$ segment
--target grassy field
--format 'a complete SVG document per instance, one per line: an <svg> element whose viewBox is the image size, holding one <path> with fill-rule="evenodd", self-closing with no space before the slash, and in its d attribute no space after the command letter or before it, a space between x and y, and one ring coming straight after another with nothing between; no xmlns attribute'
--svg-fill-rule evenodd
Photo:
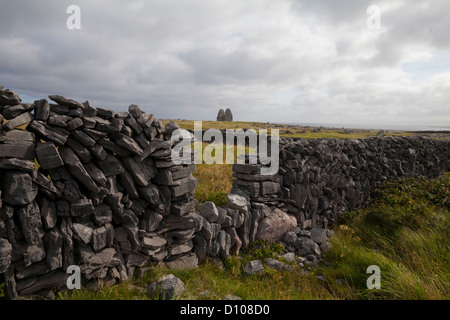
<svg viewBox="0 0 450 320"><path fill-rule="evenodd" d="M221 130L224 129L243 129L245 130L250 128L254 129L258 132L259 129L266 129L270 132L271 129L278 129L281 137L293 137L306 139L317 138L357 139L361 138L365 138L378 135L381 130L355 129L349 129L321 128L306 126L302 126L279 124L256 122L249 122L235 121L231 122L223 121L202 121L202 130L213 128ZM174 120L179 124L180 128L187 129L194 129L194 120ZM398 135L406 136L411 135L411 133L400 131L387 131L383 133L387 136ZM170 120L164 119L162 123L166 123Z"/></svg>

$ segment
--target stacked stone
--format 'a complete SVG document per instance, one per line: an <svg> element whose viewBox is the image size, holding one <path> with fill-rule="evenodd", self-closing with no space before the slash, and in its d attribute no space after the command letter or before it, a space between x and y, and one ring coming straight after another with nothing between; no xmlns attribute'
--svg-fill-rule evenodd
<svg viewBox="0 0 450 320"><path fill-rule="evenodd" d="M323 255L331 246L330 242L327 240L335 234L332 230L321 228L312 228L306 225L306 229L302 229L299 227L294 227L284 235L281 243L284 245L287 254L283 255L289 259L289 254L293 255L293 257L298 256L298 261L301 266L310 267L316 266L321 260Z"/></svg>
<svg viewBox="0 0 450 320"><path fill-rule="evenodd" d="M188 256L191 265L196 265L196 257L191 252L194 233L199 230L201 221L193 212L197 203L193 196L197 182L191 174L196 165L176 165L171 160L172 140L171 135L178 127L174 122L164 125L152 115L144 112L136 105L130 105L128 112L115 112L108 109L92 107L88 101L82 103L56 95L49 96L53 104L44 99L25 105L13 91L0 89L0 280L6 282L6 296L10 298L37 293L44 296L51 294L51 289L66 286L66 267L76 264L80 266L83 280L113 281L130 277L136 268L163 262L174 266Z"/></svg>
<svg viewBox="0 0 450 320"><path fill-rule="evenodd" d="M244 228L249 205L246 199L236 194L228 194L228 206L222 207L218 207L212 202L204 202L198 206L198 211L202 221L202 228L195 234L194 241L194 252L202 263L207 257L217 257L226 258L233 254L238 254L242 244L240 234Z"/></svg>
<svg viewBox="0 0 450 320"><path fill-rule="evenodd" d="M243 190L248 194L252 206L263 203L272 207L276 207L295 216L300 227L304 230L307 226L326 228L337 221L340 213L364 204L368 200L370 191L373 186L385 180L396 180L407 177L418 177L435 178L450 169L450 142L420 137L373 137L373 138L349 140L323 139L313 139L309 140L280 138L280 167L277 174L270 176L260 175L261 165L235 164L233 168L235 179L232 185Z"/></svg>

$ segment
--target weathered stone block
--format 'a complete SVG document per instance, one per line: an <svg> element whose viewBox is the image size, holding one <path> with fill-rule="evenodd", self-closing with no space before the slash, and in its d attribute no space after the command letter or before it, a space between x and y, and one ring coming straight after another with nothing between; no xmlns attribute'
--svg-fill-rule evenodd
<svg viewBox="0 0 450 320"><path fill-rule="evenodd" d="M4 90L0 90L0 106L15 105L20 104L21 102L21 100L19 96L14 92L8 89Z"/></svg>
<svg viewBox="0 0 450 320"><path fill-rule="evenodd" d="M66 98L62 96L58 95L49 95L49 98L60 105L67 106L70 108L74 108L85 109L85 106L82 104L74 100Z"/></svg>
<svg viewBox="0 0 450 320"><path fill-rule="evenodd" d="M33 120L33 116L30 112L26 112L12 119L3 126L4 129L8 131L11 130L12 130L20 126L30 122Z"/></svg>
<svg viewBox="0 0 450 320"><path fill-rule="evenodd" d="M34 161L15 158L9 158L1 159L0 157L0 169L19 170L27 171L30 172L34 170Z"/></svg>
<svg viewBox="0 0 450 320"><path fill-rule="evenodd" d="M271 215L261 220L258 226L258 230L256 236L256 240L260 240L277 241L282 240L284 235L292 229L290 228L297 226L297 222L295 217L284 212L277 208L273 210Z"/></svg>
<svg viewBox="0 0 450 320"><path fill-rule="evenodd" d="M46 233L44 237L44 241L46 252L46 260L48 267L52 270L62 267L62 237L60 233L59 228L55 228Z"/></svg>
<svg viewBox="0 0 450 320"><path fill-rule="evenodd" d="M136 162L132 157L127 157L121 159L124 165L133 178L135 183L139 186L145 187L149 185L151 180L156 174L156 170L150 161L140 162Z"/></svg>
<svg viewBox="0 0 450 320"><path fill-rule="evenodd" d="M131 152L132 154L139 155L143 154L143 150L135 140L119 132L117 132L110 135L111 139L120 147Z"/></svg>
<svg viewBox="0 0 450 320"><path fill-rule="evenodd" d="M84 167L78 158L75 154L71 149L62 146L59 150L62 159L71 174L77 178L87 189L97 195L100 191L99 187L95 183L89 175Z"/></svg>
<svg viewBox="0 0 450 320"><path fill-rule="evenodd" d="M212 202L208 201L199 205L198 208L199 213L211 223L216 222L219 217L219 213L217 208L215 204Z"/></svg>
<svg viewBox="0 0 450 320"><path fill-rule="evenodd" d="M96 251L97 251L104 248L106 245L107 236L107 232L106 228L102 226L102 227L94 229L92 233L92 241L91 239L92 244L92 248Z"/></svg>
<svg viewBox="0 0 450 320"><path fill-rule="evenodd" d="M89 227L89 226L78 223L73 223L72 228L74 235L75 236L85 244L89 244L90 243L92 238L93 228Z"/></svg>
<svg viewBox="0 0 450 320"><path fill-rule="evenodd" d="M70 213L72 217L81 217L89 216L93 214L94 214L94 208L92 204L92 200L84 197L70 204Z"/></svg>
<svg viewBox="0 0 450 320"><path fill-rule="evenodd" d="M188 176L187 178L181 179L179 181L179 185L173 186L171 188L173 198L174 197L179 197L194 191L197 185L197 179L192 176Z"/></svg>
<svg viewBox="0 0 450 320"><path fill-rule="evenodd" d="M46 141L52 141L59 146L63 146L65 143L69 134L69 132L61 128L52 127L38 120L34 120L28 125L27 129L35 133L39 136Z"/></svg>
<svg viewBox="0 0 450 320"><path fill-rule="evenodd" d="M45 170L57 168L58 167L64 165L59 153L54 143L52 142L48 142L44 143L38 143L36 149L37 158L40 165Z"/></svg>
<svg viewBox="0 0 450 320"><path fill-rule="evenodd" d="M9 158L17 158L21 159L34 160L35 156L35 135L30 132L19 130L13 130L0 134L0 157Z"/></svg>
<svg viewBox="0 0 450 320"><path fill-rule="evenodd" d="M9 170L4 173L0 183L3 187L3 193L2 195L3 201L12 205L26 205L32 202L35 198L38 192L38 188L36 184L34 184L29 174L18 171Z"/></svg>

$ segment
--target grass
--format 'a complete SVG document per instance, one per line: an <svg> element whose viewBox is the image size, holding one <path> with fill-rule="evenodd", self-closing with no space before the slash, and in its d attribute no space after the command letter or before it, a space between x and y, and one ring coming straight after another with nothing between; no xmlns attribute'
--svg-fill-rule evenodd
<svg viewBox="0 0 450 320"><path fill-rule="evenodd" d="M332 248L326 253L322 262L318 267L309 272L292 262L293 272L280 272L268 269L259 274L250 276L244 272L245 264L254 259L266 259L270 257L279 257L282 250L279 244L267 242L257 242L242 250L240 256L233 256L223 261L223 269L210 260L195 269L189 270L172 270L159 266L150 268L143 277L111 286L106 285L96 290L83 289L59 295L63 299L149 299L144 292L147 285L170 272L185 282L189 292L183 299L212 300L221 299L231 294L236 295L246 300L364 299L398 299L407 300L430 299L441 299L446 300L450 298L450 218L450 173L437 180L413 179L384 183L373 191L370 205L366 208L344 213L339 224L334 227L335 234L332 238ZM365 274L369 265L378 265L381 270L381 289L368 290L366 282L370 274Z"/></svg>
<svg viewBox="0 0 450 320"><path fill-rule="evenodd" d="M342 227L337 229L332 243L333 247L325 257L334 267L323 267L322 272L330 279L342 276L353 289L343 293L343 298L392 299L450 299L450 293L450 178L450 173L436 180L414 179L406 179L400 182L392 182L384 183L375 190L369 207L344 214L342 218ZM366 290L367 276L360 272L363 268L373 264L378 265L381 269L382 281L381 290Z"/></svg>
<svg viewBox="0 0 450 320"><path fill-rule="evenodd" d="M204 163L196 165L196 170L193 175L198 181L198 185L195 192L195 197L200 204L207 201L211 201L218 205L227 205L226 197L232 187L232 164L226 164L226 146L221 146L217 148L222 148L223 158L223 164L214 163L210 164ZM237 147L234 145L234 162L236 162L237 154ZM202 143L202 153L209 144L209 143ZM253 151L246 147L244 152L247 154ZM211 153L215 157L215 149L214 148Z"/></svg>
<svg viewBox="0 0 450 320"><path fill-rule="evenodd" d="M378 135L379 130L358 129L331 129L323 128L318 132L314 132L318 129L314 127L277 124L270 123L234 121L230 122L224 121L202 121L202 129L204 130L212 128L221 130L224 129L242 129L246 130L250 128L254 129L258 132L259 129L267 129L269 134L271 129L278 129L281 137L287 137L309 139L319 138L356 139L365 138ZM179 124L180 128L194 130L194 120L173 120ZM384 133L386 136L399 135L405 136L412 135L412 133L397 131L388 131ZM162 120L165 125L170 120Z"/></svg>

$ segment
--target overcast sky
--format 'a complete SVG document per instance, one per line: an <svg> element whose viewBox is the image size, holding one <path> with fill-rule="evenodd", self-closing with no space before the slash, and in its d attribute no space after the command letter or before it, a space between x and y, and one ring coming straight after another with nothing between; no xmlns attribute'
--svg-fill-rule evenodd
<svg viewBox="0 0 450 320"><path fill-rule="evenodd" d="M450 0L431 1L401 0L385 1L337 0L187 0L86 1L76 0L0 0L0 84L17 92L27 103L56 93L81 101L89 100L94 106L123 111L132 103L160 118L207 120L215 120L219 108L231 108L235 120L247 121L338 124L373 127L388 126L450 126L450 5ZM67 29L67 20L73 18L67 11L68 5L79 5L81 30ZM370 4L380 7L380 29L369 28L366 21L377 22L367 10Z"/></svg>

